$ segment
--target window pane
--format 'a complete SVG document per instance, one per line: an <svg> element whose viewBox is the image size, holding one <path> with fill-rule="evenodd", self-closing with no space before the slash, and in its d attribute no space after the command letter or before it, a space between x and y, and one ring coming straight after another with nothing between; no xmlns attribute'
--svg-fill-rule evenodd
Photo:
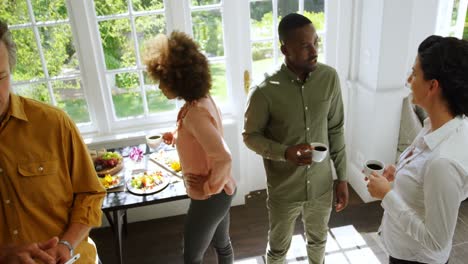
<svg viewBox="0 0 468 264"><path fill-rule="evenodd" d="M452 16L450 26L452 27L456 26L457 19L459 6L460 6L460 0L454 0L453 5Z"/></svg>
<svg viewBox="0 0 468 264"><path fill-rule="evenodd" d="M133 8L134 10L139 11L159 10L164 8L164 5L163 0L132 0Z"/></svg>
<svg viewBox="0 0 468 264"><path fill-rule="evenodd" d="M289 0L278 0L278 22L285 16L290 13L294 13L298 12L299 7L298 4L298 0L293 0L295 1Z"/></svg>
<svg viewBox="0 0 468 264"><path fill-rule="evenodd" d="M324 4L324 0L305 0L304 3L304 16L308 17L313 23L317 31L320 31L325 29L325 23Z"/></svg>
<svg viewBox="0 0 468 264"><path fill-rule="evenodd" d="M27 23L29 22L29 18L27 5L26 1L3 1L1 2L2 4L0 10L0 16L4 22L5 21L8 25L21 24Z"/></svg>
<svg viewBox="0 0 468 264"><path fill-rule="evenodd" d="M210 63L210 70L212 78L212 87L210 92L212 96L216 99L216 102L226 102L227 100L227 92L226 75L226 71L225 62L221 62L219 63Z"/></svg>
<svg viewBox="0 0 468 264"><path fill-rule="evenodd" d="M157 113L167 111L175 110L176 108L175 100L168 100L162 93L159 89L157 85L153 83L153 82L149 77L145 71L143 74L144 78L146 95L149 111L150 114Z"/></svg>
<svg viewBox="0 0 468 264"><path fill-rule="evenodd" d="M192 6L201 6L206 5L219 4L220 2L220 0L192 0L191 3Z"/></svg>
<svg viewBox="0 0 468 264"><path fill-rule="evenodd" d="M68 19L67 9L65 4L65 0L46 0L48 1L40 0L31 0L32 3L34 14L36 21L51 21Z"/></svg>
<svg viewBox="0 0 468 264"><path fill-rule="evenodd" d="M16 67L14 71L14 81L21 81L35 79L44 77L42 66L35 38L33 32L31 28L26 29L12 30L13 38L15 40L17 47L17 63Z"/></svg>
<svg viewBox="0 0 468 264"><path fill-rule="evenodd" d="M79 74L79 66L78 57L72 41L72 35L70 25L66 24L52 27L40 27L39 29L43 51L45 56L49 77L57 76L61 76L73 74Z"/></svg>
<svg viewBox="0 0 468 264"><path fill-rule="evenodd" d="M468 40L468 8L467 11L465 19L465 23L463 37L464 40Z"/></svg>
<svg viewBox="0 0 468 264"><path fill-rule="evenodd" d="M193 12L192 15L193 30L194 38L206 55L207 57L224 56L223 39L223 29L222 24L221 13L218 9L213 11L205 11Z"/></svg>
<svg viewBox="0 0 468 264"><path fill-rule="evenodd" d="M139 87L139 81L137 73L119 73L121 74L110 75L111 78L108 81L111 87L112 96L114 104L115 113L118 118L124 118L136 116L143 115L144 111L143 109L142 98Z"/></svg>
<svg viewBox="0 0 468 264"><path fill-rule="evenodd" d="M117 69L135 65L135 60L136 60L133 40L131 34L130 23L128 19L120 19L116 20L103 21L99 23L99 26L106 64L107 69Z"/></svg>
<svg viewBox="0 0 468 264"><path fill-rule="evenodd" d="M111 0L113 1L105 0L94 0L95 7L97 15L100 16L119 14L128 12L128 7L127 0Z"/></svg>
<svg viewBox="0 0 468 264"><path fill-rule="evenodd" d="M256 82L260 81L264 79L264 74L274 68L275 66L273 54L273 42L260 42L256 43L253 43L252 48L252 58L253 62L252 67L253 74L252 79Z"/></svg>
<svg viewBox="0 0 468 264"><path fill-rule="evenodd" d="M271 0L262 0L260 1L252 1L250 4L251 29L251 37L254 39L269 37L273 36L274 25L273 24L272 8L272 4Z"/></svg>
<svg viewBox="0 0 468 264"><path fill-rule="evenodd" d="M166 26L165 19L163 15L155 15L153 16L137 17L135 20L135 24L138 38L138 42L140 54L143 54L144 47L145 41L146 41L154 37L160 33L166 33Z"/></svg>
<svg viewBox="0 0 468 264"><path fill-rule="evenodd" d="M173 100L168 100L162 93L158 88L154 87L146 89L146 93L149 111L151 114L174 110L176 109L175 101Z"/></svg>
<svg viewBox="0 0 468 264"><path fill-rule="evenodd" d="M40 84L35 84L17 85L14 87L16 94L18 94L22 96L40 101L47 103L51 103L50 98L48 90L46 83L38 83Z"/></svg>
<svg viewBox="0 0 468 264"><path fill-rule="evenodd" d="M67 112L70 117L77 123L83 123L90 122L90 118L88 108L82 87L81 81L78 79L72 79L74 80L56 81L52 82L52 86L57 103L57 106Z"/></svg>

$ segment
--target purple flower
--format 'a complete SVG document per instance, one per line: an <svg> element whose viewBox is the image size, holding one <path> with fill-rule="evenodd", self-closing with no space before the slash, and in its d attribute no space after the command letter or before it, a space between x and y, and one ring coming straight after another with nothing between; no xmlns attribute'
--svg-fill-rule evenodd
<svg viewBox="0 0 468 264"><path fill-rule="evenodd" d="M134 148L133 146L130 152L129 156L131 160L139 162L143 157L143 151L139 148L135 146Z"/></svg>

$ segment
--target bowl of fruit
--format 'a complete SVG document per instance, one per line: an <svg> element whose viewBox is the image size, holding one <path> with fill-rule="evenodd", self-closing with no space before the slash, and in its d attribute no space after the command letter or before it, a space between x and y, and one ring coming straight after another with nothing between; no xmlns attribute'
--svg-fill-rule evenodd
<svg viewBox="0 0 468 264"><path fill-rule="evenodd" d="M121 155L117 152L106 152L101 155L97 157L94 159L94 163L95 169L98 175L98 176L103 177L107 174L113 175L119 172L123 167L123 160Z"/></svg>

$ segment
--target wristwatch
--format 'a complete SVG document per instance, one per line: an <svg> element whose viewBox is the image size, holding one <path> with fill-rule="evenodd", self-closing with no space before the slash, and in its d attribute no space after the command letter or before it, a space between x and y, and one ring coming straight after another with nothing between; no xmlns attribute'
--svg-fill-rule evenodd
<svg viewBox="0 0 468 264"><path fill-rule="evenodd" d="M73 256L74 254L74 249L72 245L66 240L61 240L57 243L60 244L62 244L66 246L69 250L70 252L70 256Z"/></svg>

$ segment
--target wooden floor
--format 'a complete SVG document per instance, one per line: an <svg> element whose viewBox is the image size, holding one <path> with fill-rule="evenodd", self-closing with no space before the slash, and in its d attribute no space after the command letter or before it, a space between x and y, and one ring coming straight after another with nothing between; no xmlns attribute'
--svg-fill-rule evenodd
<svg viewBox="0 0 468 264"><path fill-rule="evenodd" d="M377 263L386 263L387 255L380 247L375 233L378 229L383 211L379 202L364 204L354 191L350 190L350 203L347 209L340 213L333 212L331 216L329 237L327 247L326 262L332 264ZM128 235L124 245L126 249L125 264L139 264L152 263L173 264L182 263L182 247L184 216L179 216L134 223L128 225ZM265 203L266 195L265 191L256 191L246 196L246 205L231 207L231 238L235 252L236 263L245 264L264 264L263 258L267 241L268 221ZM468 263L468 202L464 201L461 207L450 263L455 264ZM116 263L112 232L109 228L100 228L92 231L91 236L96 242L101 260L105 264ZM298 218L294 237L288 257L288 263L307 263L305 249L302 224ZM206 252L204 264L217 263L214 252L211 248Z"/></svg>

